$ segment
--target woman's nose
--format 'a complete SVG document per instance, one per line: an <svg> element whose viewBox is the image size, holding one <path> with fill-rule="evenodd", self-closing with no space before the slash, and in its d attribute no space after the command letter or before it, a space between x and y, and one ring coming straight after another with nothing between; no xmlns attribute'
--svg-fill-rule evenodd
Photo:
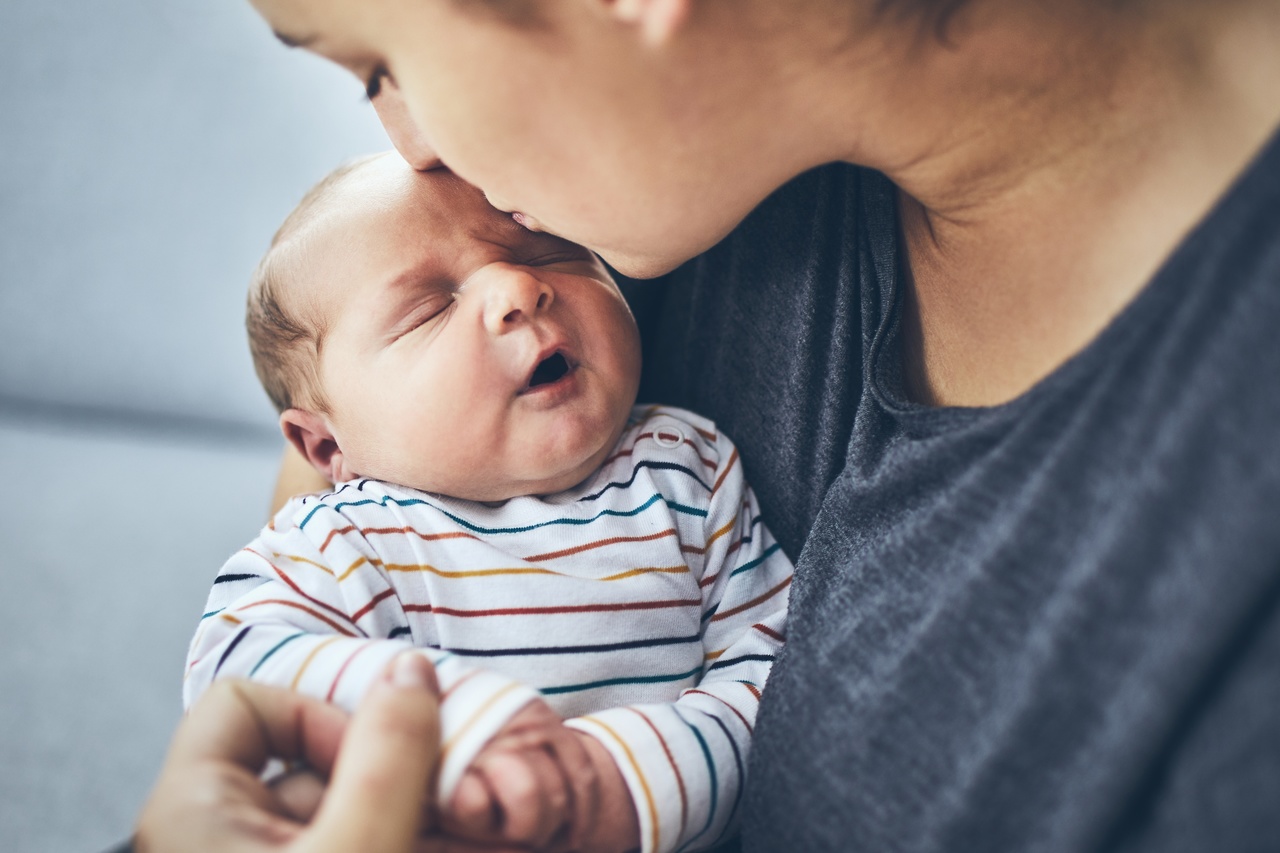
<svg viewBox="0 0 1280 853"><path fill-rule="evenodd" d="M425 135L410 116L403 96L398 88L390 78L384 78L381 82L378 92L372 101L375 110L394 146L406 161L417 171L425 171L443 166L439 157L427 141Z"/></svg>
<svg viewBox="0 0 1280 853"><path fill-rule="evenodd" d="M483 281L479 283L484 289L484 324L492 335L501 335L520 327L548 308L554 300L554 290L524 267L496 262L480 273ZM474 287L478 283L473 281L467 286Z"/></svg>

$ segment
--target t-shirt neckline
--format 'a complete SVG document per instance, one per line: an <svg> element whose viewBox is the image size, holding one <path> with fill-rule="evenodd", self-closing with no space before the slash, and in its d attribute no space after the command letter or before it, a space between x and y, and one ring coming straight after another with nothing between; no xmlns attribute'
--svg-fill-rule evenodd
<svg viewBox="0 0 1280 853"><path fill-rule="evenodd" d="M907 399L902 390L904 386L900 351L903 304L903 278L898 271L901 249L897 228L897 188L884 176L874 193L888 193L888 199L878 199L868 220L869 228L890 228L893 239L879 242L893 247L890 257L874 257L881 309L875 332L868 346L865 382L882 410L897 419L912 435L923 437L977 422L990 423L1016 418L1024 410L1095 373L1142 330L1157 322L1177 305L1189 277L1178 274L1214 239L1216 223L1228 217L1235 208L1257 205L1255 196L1269 191L1253 178L1268 173L1280 173L1280 128L1277 128L1204 216L1181 240L1135 297L1118 312L1093 339L1025 391L1005 402L989 406L933 406Z"/></svg>

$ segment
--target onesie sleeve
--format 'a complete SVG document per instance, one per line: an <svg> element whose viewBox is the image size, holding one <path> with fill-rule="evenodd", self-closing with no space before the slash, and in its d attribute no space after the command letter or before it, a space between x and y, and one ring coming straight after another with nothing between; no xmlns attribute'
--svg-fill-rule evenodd
<svg viewBox="0 0 1280 853"><path fill-rule="evenodd" d="M393 657L410 649L427 657L435 666L441 689L442 747L438 796L445 803L468 765L488 740L523 706L538 696L537 691L505 676L469 667L448 652L414 647L407 639L409 623L381 562L363 538L340 524L315 525L326 531L320 542L288 519L298 504L285 509L251 544L228 559L214 583L199 626L190 645L184 680L184 706L189 707L218 678L242 678L298 691L352 711Z"/></svg>
<svg viewBox="0 0 1280 853"><path fill-rule="evenodd" d="M595 737L607 748L625 777L637 809L644 853L704 849L724 840L736 827L752 734L760 696L773 662L784 642L787 600L793 566L762 522L756 499L745 483L735 447L718 434L719 462L705 526L706 555L701 579L704 664L700 682L672 703L638 705L610 709L570 720L566 723Z"/></svg>

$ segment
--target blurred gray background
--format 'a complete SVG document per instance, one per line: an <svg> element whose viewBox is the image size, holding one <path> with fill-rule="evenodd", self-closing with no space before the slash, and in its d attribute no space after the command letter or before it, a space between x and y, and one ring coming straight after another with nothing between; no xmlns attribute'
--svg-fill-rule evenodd
<svg viewBox="0 0 1280 853"><path fill-rule="evenodd" d="M185 646L221 560L248 540L264 520L280 447L272 412L253 375L241 326L246 279L277 224L309 185L346 157L389 146L357 82L339 69L278 44L243 0L115 0L3 0L0 7L0 378L0 561L0 848L6 851L96 851L124 839L158 769L169 734L180 715L180 685Z"/></svg>

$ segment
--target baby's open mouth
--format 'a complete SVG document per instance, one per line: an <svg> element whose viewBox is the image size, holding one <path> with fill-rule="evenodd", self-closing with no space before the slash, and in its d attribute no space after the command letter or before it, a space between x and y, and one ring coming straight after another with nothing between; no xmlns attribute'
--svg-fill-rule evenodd
<svg viewBox="0 0 1280 853"><path fill-rule="evenodd" d="M556 352L539 363L534 370L528 385L529 389L533 389L543 385L555 383L566 375L570 369L570 364L563 354Z"/></svg>

